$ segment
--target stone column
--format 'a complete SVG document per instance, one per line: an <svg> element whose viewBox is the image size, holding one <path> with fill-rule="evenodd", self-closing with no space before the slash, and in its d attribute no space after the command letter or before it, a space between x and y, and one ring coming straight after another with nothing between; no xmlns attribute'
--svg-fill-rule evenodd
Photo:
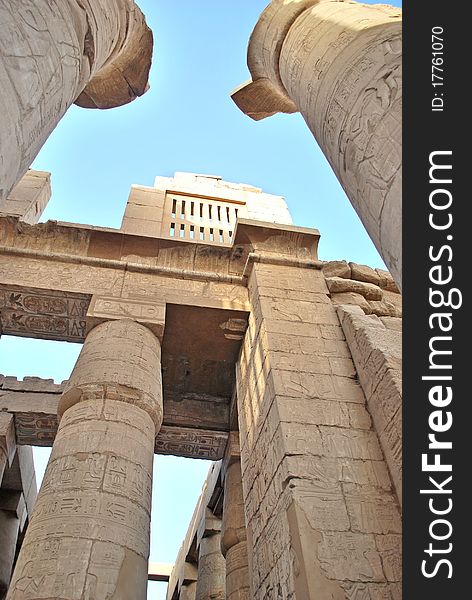
<svg viewBox="0 0 472 600"><path fill-rule="evenodd" d="M249 571L245 520L240 457L234 455L225 469L224 478L224 492L222 526L221 543L221 550L226 562L226 600L249 600L250 596ZM231 432L231 436L237 437L237 432ZM237 445L239 451L239 441Z"/></svg>
<svg viewBox="0 0 472 600"><path fill-rule="evenodd" d="M3 600L9 585L13 565L15 556L18 536L20 530L26 518L26 510L25 501L22 493L17 491L7 490L0 490L0 592L0 600Z"/></svg>
<svg viewBox="0 0 472 600"><path fill-rule="evenodd" d="M401 60L402 55L401 10L385 5L367 5L336 0L300 0L296 2L273 0L262 14L251 36L248 51L248 64L253 80L234 91L232 97L242 111L257 120L279 112L293 112L300 111L338 178L352 204L397 283L401 287L402 260L401 253L401 115L402 89Z"/></svg>
<svg viewBox="0 0 472 600"><path fill-rule="evenodd" d="M44 479L22 547L9 590L7 600L42 598L68 600L108 598L144 600L146 596L150 522L152 471L155 437L162 421L162 390L160 366L160 342L149 329L129 319L101 323L89 333L59 404L59 427Z"/></svg>
<svg viewBox="0 0 472 600"><path fill-rule="evenodd" d="M29 167L42 146L72 102L87 108L110 108L127 103L146 92L152 49L152 33L146 25L144 17L133 0L25 0L19 3L9 0L0 0L0 22L2 26L0 41L0 200L4 200Z"/></svg>
<svg viewBox="0 0 472 600"><path fill-rule="evenodd" d="M221 552L221 522L212 515L210 510L206 508L206 516L203 517L204 522L202 523L199 534L198 565L198 578L196 584L196 589L195 600L225 600L225 560Z"/></svg>
<svg viewBox="0 0 472 600"><path fill-rule="evenodd" d="M336 310L330 299L323 274L311 264L306 268L270 263L273 254L261 254L248 270L251 313L237 369L237 394L243 486L249 552L252 562L250 571L252 599L287 598L294 600L348 600L364 598L371 600L401 600L401 520L398 505L377 435L373 426Z"/></svg>

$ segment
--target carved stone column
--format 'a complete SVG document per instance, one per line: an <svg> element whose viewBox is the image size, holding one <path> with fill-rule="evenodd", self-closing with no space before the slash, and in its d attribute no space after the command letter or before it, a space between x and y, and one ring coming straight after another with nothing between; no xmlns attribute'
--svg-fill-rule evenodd
<svg viewBox="0 0 472 600"><path fill-rule="evenodd" d="M203 520L199 533L198 578L196 586L196 600L225 600L225 560L221 552L221 521L212 515L210 510L206 508L206 515Z"/></svg>
<svg viewBox="0 0 472 600"><path fill-rule="evenodd" d="M19 557L7 598L11 600L38 598L69 600L109 597L142 600L146 597L151 499L152 468L155 436L162 422L162 392L159 341L149 329L129 319L100 323L89 333L59 404L60 424L44 479Z"/></svg>
<svg viewBox="0 0 472 600"><path fill-rule="evenodd" d="M397 283L401 288L401 104L402 100L401 47L401 10L385 5L367 5L336 0L300 0L296 2L273 0L262 14L251 36L248 51L248 65L253 81L237 89L232 96L239 108L257 121L278 112L293 112L300 111L332 167L351 202Z"/></svg>
<svg viewBox="0 0 472 600"><path fill-rule="evenodd" d="M152 33L145 23L144 17L133 0L26 0L19 3L8 0L0 0L0 22L3 30L0 39L0 132L0 201L5 199L12 188L24 174L48 137L72 103L89 108L109 108L128 103L146 91L152 51Z"/></svg>
<svg viewBox="0 0 472 600"><path fill-rule="evenodd" d="M25 501L22 493L10 490L0 490L0 600L4 598L9 585L13 565L15 556L18 536L22 524L26 518L26 510Z"/></svg>
<svg viewBox="0 0 472 600"><path fill-rule="evenodd" d="M241 466L239 451L239 444L237 432L231 432L231 437L228 446L233 446L233 451L227 454L224 477L224 493L222 527L221 547L222 553L226 560L226 600L249 600L250 594L249 572L244 504L242 485Z"/></svg>

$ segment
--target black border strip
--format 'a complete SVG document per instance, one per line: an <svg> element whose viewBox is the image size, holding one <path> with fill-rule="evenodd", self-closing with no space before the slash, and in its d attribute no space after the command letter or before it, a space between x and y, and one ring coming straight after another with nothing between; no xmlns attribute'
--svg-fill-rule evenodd
<svg viewBox="0 0 472 600"><path fill-rule="evenodd" d="M469 544L472 533L470 508L472 504L467 488L472 481L471 457L472 423L470 417L471 387L466 374L472 370L469 348L472 326L466 315L470 304L466 288L470 272L468 217L472 203L466 174L472 167L467 165L470 124L467 85L472 70L470 65L472 32L468 23L467 4L455 4L436 1L407 0L403 8L404 26L404 43L403 186L403 245L404 339L403 370L404 384L403 435L404 485L403 489L404 549L404 600L444 600L468 596ZM436 434L436 440L452 442L452 449L428 449L429 435L442 424L447 430ZM452 472L422 470L422 456L425 452L429 464L437 460L452 466ZM420 493L421 488L439 492L438 485L452 493ZM449 298L457 306L462 293L462 306L455 308L445 306ZM432 354L430 342L434 350L450 350L453 354ZM436 229L431 224L429 215L436 226L443 226L453 218L449 228ZM435 73L443 78L433 77L433 58L442 58L444 63L437 59ZM440 167L429 173L432 163L453 168L448 170ZM441 209L432 207L431 203L446 206L451 198L451 206ZM448 377L452 379L422 379L422 376ZM452 401L440 400L447 397L448 386L452 395ZM445 300L443 306L433 307L432 303L441 304L441 291ZM444 329L451 325L450 332L441 331L440 320ZM430 317L435 313L444 313L445 317ZM445 511L443 515L433 514L432 510ZM444 540L434 539L430 532ZM421 568L431 575L426 578ZM433 30L439 39L432 39ZM452 425L446 428L451 417Z"/></svg>

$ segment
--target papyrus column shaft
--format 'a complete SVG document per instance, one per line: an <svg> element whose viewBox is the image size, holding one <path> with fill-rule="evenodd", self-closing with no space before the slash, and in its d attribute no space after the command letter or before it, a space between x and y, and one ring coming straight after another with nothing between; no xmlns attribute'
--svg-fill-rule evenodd
<svg viewBox="0 0 472 600"><path fill-rule="evenodd" d="M68 600L111 598L144 600L146 596L152 483L152 467L156 432L162 419L162 397L159 341L147 328L129 320L102 323L90 332L60 402L59 411L61 419L44 479L22 547L9 590L8 600L21 600L42 598Z"/></svg>
<svg viewBox="0 0 472 600"><path fill-rule="evenodd" d="M14 560L18 535L20 523L18 516L14 511L0 509L0 600L4 598L8 587Z"/></svg>
<svg viewBox="0 0 472 600"><path fill-rule="evenodd" d="M240 461L238 459L227 467L224 482L224 496L221 549L226 561L226 600L249 600L250 596L249 574L243 492L242 487L241 466Z"/></svg>
<svg viewBox="0 0 472 600"><path fill-rule="evenodd" d="M107 108L127 103L145 92L151 59L152 35L146 25L142 14L132 0L23 0L19 2L0 0L0 21L2 29L0 40L0 201L4 200L29 167L42 146L70 105L77 101L81 106Z"/></svg>
<svg viewBox="0 0 472 600"><path fill-rule="evenodd" d="M221 552L221 533L214 533L201 539L199 547L198 570L198 578L196 586L196 600L225 600L225 560Z"/></svg>
<svg viewBox="0 0 472 600"><path fill-rule="evenodd" d="M401 288L401 145L402 61L401 10L384 5L372 5L330 0L302 0L296 3L273 0L261 16L251 37L248 53L248 64L254 81L234 92L233 98L240 108L255 119L263 118L279 111L288 112L300 111L329 162L366 229L397 283Z"/></svg>

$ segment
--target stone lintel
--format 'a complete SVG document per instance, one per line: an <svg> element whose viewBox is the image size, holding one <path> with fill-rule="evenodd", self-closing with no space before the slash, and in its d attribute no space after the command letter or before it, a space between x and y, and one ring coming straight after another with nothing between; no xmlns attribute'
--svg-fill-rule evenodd
<svg viewBox="0 0 472 600"><path fill-rule="evenodd" d="M9 215L20 218L18 220L35 225L49 202L51 195L51 173L29 169L11 191L7 198L2 202L0 202L0 215Z"/></svg>
<svg viewBox="0 0 472 600"><path fill-rule="evenodd" d="M223 456L227 441L227 405L221 401L212 403L207 406L197 399L178 402L164 400L164 416L163 425L156 439L155 452L159 454L170 454L185 457L218 460ZM10 438L20 445L52 446L57 430L57 408L62 386L51 384L52 392L25 392L0 387L0 431L2 422L10 423ZM0 447L3 440L0 433Z"/></svg>
<svg viewBox="0 0 472 600"><path fill-rule="evenodd" d="M17 286L0 283L0 313L2 333L8 335L75 342L82 343L85 337L86 329L86 315L90 300L90 295L65 291Z"/></svg>
<svg viewBox="0 0 472 600"><path fill-rule="evenodd" d="M298 107L290 97L282 82L279 70L279 62L282 46L287 33L298 16L311 6L315 4L320 0L299 0L295 2L285 2L281 0L273 0L262 13L259 18L250 37L247 54L247 63L252 79L239 86L231 92L232 99L243 113L255 120L259 120L273 115L279 112L286 113L294 113L298 111Z"/></svg>
<svg viewBox="0 0 472 600"><path fill-rule="evenodd" d="M44 260L52 276L55 269L77 264L113 271L123 271L151 276L167 276L180 279L212 281L244 285L243 274L249 252L262 252L302 260L317 260L318 230L242 218L238 219L232 246L189 242L184 240L135 235L116 229L50 221L33 225L19 222L17 217L0 216L0 256L8 257L9 266L17 259ZM74 284L74 290L91 295L96 293L92 275L83 285L81 277L77 274L78 279ZM7 281L4 276L0 282L6 284L13 283L10 277Z"/></svg>
<svg viewBox="0 0 472 600"><path fill-rule="evenodd" d="M171 572L172 572L173 564L166 563L162 563L150 562L148 566L148 580L151 581L168 582Z"/></svg>
<svg viewBox="0 0 472 600"><path fill-rule="evenodd" d="M320 235L318 229L269 222L265 222L242 218L237 223L234 242L234 246L245 246L249 252L271 254L277 256L289 257L292 259L317 261L317 251Z"/></svg>
<svg viewBox="0 0 472 600"><path fill-rule="evenodd" d="M148 78L152 60L153 42L152 30L147 26L143 13L136 4L128 2L119 4L115 9L119 15L114 17L120 24L111 54L100 68L94 70L93 76L75 100L75 104L84 108L93 108L106 109L121 106L130 102L143 94L149 89ZM87 22L94 22L93 16Z"/></svg>

